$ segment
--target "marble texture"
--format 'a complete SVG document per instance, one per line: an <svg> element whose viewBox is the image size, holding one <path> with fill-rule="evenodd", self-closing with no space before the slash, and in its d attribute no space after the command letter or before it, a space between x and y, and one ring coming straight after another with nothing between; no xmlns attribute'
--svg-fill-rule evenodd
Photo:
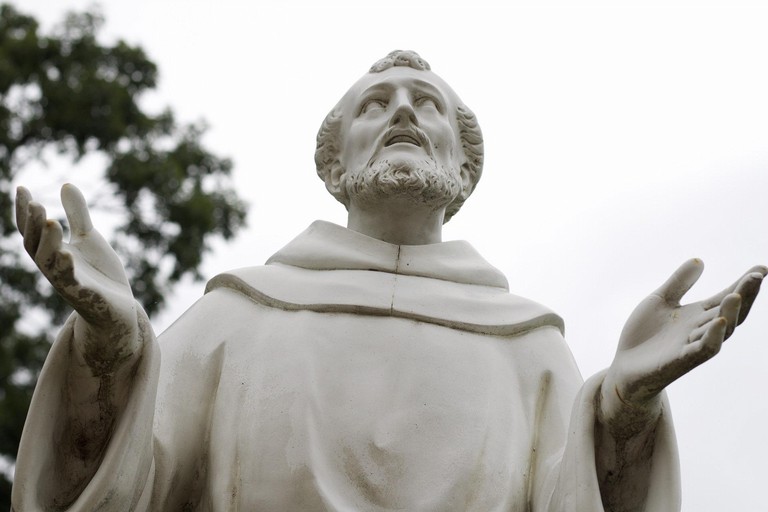
<svg viewBox="0 0 768 512"><path fill-rule="evenodd" d="M72 240L63 243L61 228L23 188L17 195L17 218L27 251L54 287L76 309L51 350L36 390L19 453L12 503L15 511L235 510L602 511L676 511L680 506L677 451L664 387L713 356L746 316L768 269L756 266L723 291L701 302L683 305L679 301L704 270L700 260L689 260L642 302L626 322L612 366L583 383L564 340L562 319L548 308L509 293L507 280L466 242L442 242L442 227L471 194L482 173L482 135L475 117L456 93L414 52L394 52L378 62L345 95L321 125L315 161L324 186L349 210L348 227L317 221L262 266L231 271L212 278L204 296L157 340L140 306L133 299L119 258L94 228L82 194L72 185L63 187L62 198L72 230Z"/></svg>

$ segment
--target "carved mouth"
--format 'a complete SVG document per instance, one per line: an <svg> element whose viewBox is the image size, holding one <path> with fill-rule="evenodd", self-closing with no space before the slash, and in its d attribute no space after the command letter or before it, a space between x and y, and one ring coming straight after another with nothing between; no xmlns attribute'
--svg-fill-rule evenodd
<svg viewBox="0 0 768 512"><path fill-rule="evenodd" d="M420 140L414 135L410 134L398 134L393 136L386 140L385 147L391 146L391 145L399 143L405 143L415 145L420 147L422 145Z"/></svg>

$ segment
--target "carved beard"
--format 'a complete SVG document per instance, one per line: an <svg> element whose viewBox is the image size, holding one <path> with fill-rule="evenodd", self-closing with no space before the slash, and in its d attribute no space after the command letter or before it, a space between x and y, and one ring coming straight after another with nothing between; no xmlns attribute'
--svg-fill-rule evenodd
<svg viewBox="0 0 768 512"><path fill-rule="evenodd" d="M462 185L459 173L438 165L433 159L374 160L362 171L354 173L344 173L342 186L348 198L362 204L376 203L393 198L404 198L416 204L427 205L437 210L450 204L460 194Z"/></svg>

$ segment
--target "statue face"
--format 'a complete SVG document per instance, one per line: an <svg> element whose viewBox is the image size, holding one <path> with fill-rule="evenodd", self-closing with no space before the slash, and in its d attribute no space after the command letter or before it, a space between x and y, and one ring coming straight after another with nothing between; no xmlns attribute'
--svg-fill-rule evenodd
<svg viewBox="0 0 768 512"><path fill-rule="evenodd" d="M407 174L410 164L418 166L424 164L451 174L450 179L458 180L460 189L461 151L455 117L457 100L454 92L435 74L406 67L394 67L379 73L367 74L351 88L342 101L341 151L339 161L346 174L346 179L354 180L357 174L381 165L398 168L401 174Z"/></svg>

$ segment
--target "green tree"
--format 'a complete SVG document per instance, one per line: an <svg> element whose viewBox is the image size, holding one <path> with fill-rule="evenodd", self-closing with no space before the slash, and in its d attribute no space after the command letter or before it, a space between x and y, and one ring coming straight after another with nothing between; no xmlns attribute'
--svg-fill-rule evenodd
<svg viewBox="0 0 768 512"><path fill-rule="evenodd" d="M201 143L204 126L178 124L170 110L154 114L144 111L139 103L144 93L156 88L158 69L141 48L119 41L112 45L102 44L97 37L104 18L95 10L68 14L62 24L48 34L42 34L36 20L5 3L0 6L0 454L13 460L36 379L52 338L52 327L60 325L70 311L30 265L14 225L12 184L26 164L43 159L53 149L76 165L85 155L100 154L105 164L103 180L111 198L116 198L127 213L112 242L124 259L135 295L150 315L159 311L170 288L186 274L200 279L198 268L214 237L232 238L245 221L245 206L229 186L230 161L211 154ZM46 311L48 327L32 332L20 322L30 311ZM0 509L9 510L9 485L0 477Z"/></svg>

